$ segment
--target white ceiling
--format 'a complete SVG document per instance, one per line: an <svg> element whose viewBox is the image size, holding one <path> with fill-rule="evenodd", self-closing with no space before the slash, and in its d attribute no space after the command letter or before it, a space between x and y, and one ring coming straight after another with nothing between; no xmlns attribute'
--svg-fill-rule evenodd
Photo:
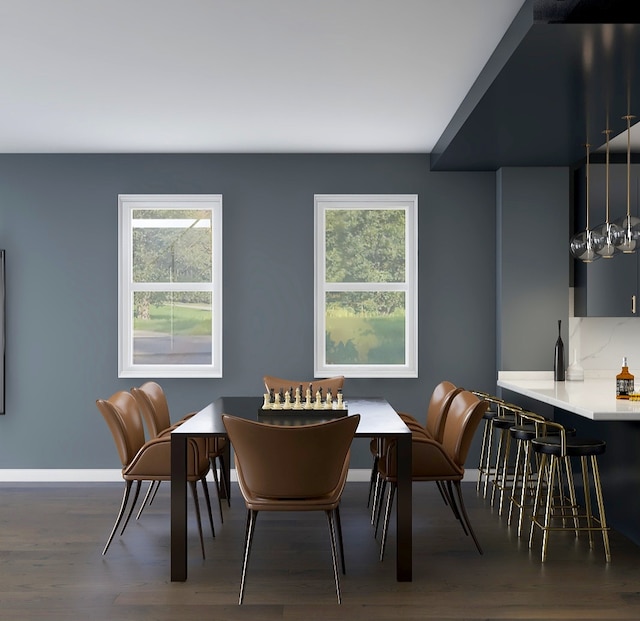
<svg viewBox="0 0 640 621"><path fill-rule="evenodd" d="M0 0L0 153L141 152L430 152L525 0Z"/></svg>

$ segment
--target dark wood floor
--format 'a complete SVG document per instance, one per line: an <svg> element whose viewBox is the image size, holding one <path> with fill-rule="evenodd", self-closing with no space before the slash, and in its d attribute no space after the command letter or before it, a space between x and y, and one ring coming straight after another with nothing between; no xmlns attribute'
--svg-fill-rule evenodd
<svg viewBox="0 0 640 621"><path fill-rule="evenodd" d="M470 517L486 553L480 557L469 537L465 537L432 484L416 484L414 511L414 580L410 583L397 583L394 564L395 540L391 535L385 562L377 561L378 545L368 520L365 483L348 483L343 502L342 518L348 574L342 578L343 605L336 605L325 518L323 514L259 515L243 607L237 605L245 511L235 485L230 509L225 507L223 526L215 513L216 539L207 528L206 561L201 558L194 520L190 525L188 582L171 584L169 573L169 485L164 483L154 503L138 522L130 524L124 535L115 539L105 558L100 554L120 501L120 484L94 484L0 484L0 618L10 620L84 621L207 620L261 619L321 620L528 619L640 619L640 549L613 531L611 538L613 562L605 564L600 538L591 551L585 538L576 541L572 534L552 533L549 556L543 566L539 559L539 543L531 553L486 501L476 495L474 483L464 484Z"/></svg>

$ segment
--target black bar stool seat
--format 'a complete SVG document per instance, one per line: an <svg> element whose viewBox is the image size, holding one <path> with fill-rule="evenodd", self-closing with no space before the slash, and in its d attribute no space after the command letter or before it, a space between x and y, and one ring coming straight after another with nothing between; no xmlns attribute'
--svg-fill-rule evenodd
<svg viewBox="0 0 640 621"><path fill-rule="evenodd" d="M575 436L566 438L566 455L570 457L595 456L604 454L606 450L606 442L597 439L585 438L577 438ZM562 455L561 437L557 435L552 436L545 436L531 440L535 450L542 454L560 456Z"/></svg>

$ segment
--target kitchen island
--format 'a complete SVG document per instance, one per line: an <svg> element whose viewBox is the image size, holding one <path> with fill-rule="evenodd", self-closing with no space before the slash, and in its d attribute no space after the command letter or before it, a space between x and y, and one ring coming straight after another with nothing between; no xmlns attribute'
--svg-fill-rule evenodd
<svg viewBox="0 0 640 621"><path fill-rule="evenodd" d="M615 398L615 372L598 372L586 376L584 381L571 381L557 382L553 381L553 372L499 372L497 384L502 390L502 399L553 419L566 426L574 427L580 436L603 439L607 444L606 452L599 460L608 525L632 540L636 545L640 544L640 401L619 400ZM640 388L640 378L636 378L636 388Z"/></svg>
<svg viewBox="0 0 640 621"><path fill-rule="evenodd" d="M572 381L554 382L552 371L547 372L499 372L497 385L502 388L592 420L605 421L640 421L640 401L620 400L615 398L615 372L604 373L598 372L591 377L587 376L584 381Z"/></svg>

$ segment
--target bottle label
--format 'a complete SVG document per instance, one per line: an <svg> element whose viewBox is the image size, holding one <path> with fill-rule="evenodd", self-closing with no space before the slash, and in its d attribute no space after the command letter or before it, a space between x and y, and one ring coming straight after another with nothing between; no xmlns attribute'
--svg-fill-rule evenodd
<svg viewBox="0 0 640 621"><path fill-rule="evenodd" d="M634 392L634 379L616 379L616 396L627 396Z"/></svg>

